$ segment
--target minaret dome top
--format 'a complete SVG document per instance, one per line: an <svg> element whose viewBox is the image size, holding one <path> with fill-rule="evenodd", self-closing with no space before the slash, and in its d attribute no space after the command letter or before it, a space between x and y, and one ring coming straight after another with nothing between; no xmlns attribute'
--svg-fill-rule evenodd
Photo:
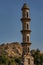
<svg viewBox="0 0 43 65"><path fill-rule="evenodd" d="M27 9L29 10L29 8L27 4L25 2L22 8L22 10Z"/></svg>

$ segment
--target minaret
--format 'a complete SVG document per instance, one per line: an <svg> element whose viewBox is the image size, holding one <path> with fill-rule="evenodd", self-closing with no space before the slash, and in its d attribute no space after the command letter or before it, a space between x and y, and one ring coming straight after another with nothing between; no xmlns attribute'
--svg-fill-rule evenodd
<svg viewBox="0 0 43 65"><path fill-rule="evenodd" d="M29 8L25 2L24 4L21 10L22 10L22 16L21 20L22 24L22 31L21 29L22 36L22 40L23 40L21 44L22 44L23 49L22 52L23 50L22 55L22 59L23 65L32 65L33 63L33 58L30 53L30 44L31 46L30 37L30 32L31 34L30 26L30 22L31 20L29 14L30 9Z"/></svg>

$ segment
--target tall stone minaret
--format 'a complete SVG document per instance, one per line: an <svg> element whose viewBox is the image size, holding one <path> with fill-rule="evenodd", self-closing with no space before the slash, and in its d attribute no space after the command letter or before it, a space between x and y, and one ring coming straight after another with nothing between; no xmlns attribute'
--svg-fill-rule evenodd
<svg viewBox="0 0 43 65"><path fill-rule="evenodd" d="M30 9L29 8L25 2L24 4L21 10L22 10L22 19L21 17L22 25L22 31L21 29L22 36L22 40L23 40L21 44L22 44L23 49L22 52L23 50L22 55L22 59L23 65L33 65L33 62L34 60L30 53L30 44L31 46L30 37L30 32L31 34L30 26L30 22L31 20L29 14Z"/></svg>

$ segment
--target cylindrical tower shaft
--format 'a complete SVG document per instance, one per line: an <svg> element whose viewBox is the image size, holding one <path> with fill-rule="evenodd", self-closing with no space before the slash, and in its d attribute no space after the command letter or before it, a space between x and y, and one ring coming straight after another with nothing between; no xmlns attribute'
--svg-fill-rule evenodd
<svg viewBox="0 0 43 65"><path fill-rule="evenodd" d="M21 32L22 34L22 38L23 42L22 43L23 51L23 55L28 54L30 50L29 51L30 44L31 46L30 39L30 31L31 33L30 26L30 19L31 21L29 14L29 10L30 10L28 6L26 5L28 4L24 4L22 8L22 19L21 17L22 24L22 28Z"/></svg>

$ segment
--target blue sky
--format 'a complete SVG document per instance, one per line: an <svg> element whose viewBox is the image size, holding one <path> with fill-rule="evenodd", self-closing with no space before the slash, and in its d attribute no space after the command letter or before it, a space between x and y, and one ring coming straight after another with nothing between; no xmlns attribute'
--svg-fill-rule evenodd
<svg viewBox="0 0 43 65"><path fill-rule="evenodd" d="M34 49L39 48L42 52L43 50L43 0L0 0L0 45L1 43L14 42L20 42L21 44L22 40L22 36L20 32L21 28L22 30L22 25L20 19L22 16L22 14L21 9L24 3L26 2L28 5L30 9L30 16L31 20L30 27L32 31L31 34L31 43L32 41L31 49L32 49L36 48Z"/></svg>

